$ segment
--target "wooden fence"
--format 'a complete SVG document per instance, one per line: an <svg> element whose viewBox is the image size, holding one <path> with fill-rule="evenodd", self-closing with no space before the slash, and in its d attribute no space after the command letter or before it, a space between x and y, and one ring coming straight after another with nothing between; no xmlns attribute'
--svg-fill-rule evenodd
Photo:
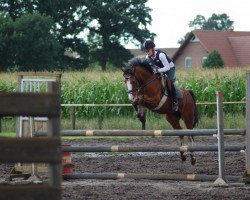
<svg viewBox="0 0 250 200"><path fill-rule="evenodd" d="M38 200L51 199L56 200L61 198L61 150L60 127L60 92L58 83L50 83L48 93L8 93L4 92L0 93L0 116L31 116L48 117L48 137L42 138L0 138L0 162L8 163L25 162L42 162L49 163L48 182L47 184L29 184L25 185L5 184L0 185L0 199L17 199L21 200L34 199Z"/></svg>

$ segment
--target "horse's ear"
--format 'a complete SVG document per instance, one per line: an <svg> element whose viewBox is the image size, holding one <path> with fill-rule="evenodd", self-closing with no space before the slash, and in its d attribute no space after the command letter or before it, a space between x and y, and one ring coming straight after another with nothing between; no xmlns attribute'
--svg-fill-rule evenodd
<svg viewBox="0 0 250 200"><path fill-rule="evenodd" d="M127 70L125 69L127 68L123 67L120 69L124 72Z"/></svg>

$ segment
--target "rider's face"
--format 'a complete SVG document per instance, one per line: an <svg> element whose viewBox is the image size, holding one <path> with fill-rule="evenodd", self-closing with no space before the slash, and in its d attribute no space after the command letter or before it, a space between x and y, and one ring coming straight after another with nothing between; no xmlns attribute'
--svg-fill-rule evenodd
<svg viewBox="0 0 250 200"><path fill-rule="evenodd" d="M150 57L154 56L154 49L152 48L148 50L147 49L146 54Z"/></svg>

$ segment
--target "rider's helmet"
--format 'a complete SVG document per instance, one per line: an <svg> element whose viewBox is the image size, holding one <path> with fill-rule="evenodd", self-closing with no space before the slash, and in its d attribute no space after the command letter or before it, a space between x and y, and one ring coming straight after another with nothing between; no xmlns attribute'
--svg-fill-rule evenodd
<svg viewBox="0 0 250 200"><path fill-rule="evenodd" d="M143 43L142 48L144 51L148 51L150 49L155 48L155 43L151 40L149 39L147 40Z"/></svg>

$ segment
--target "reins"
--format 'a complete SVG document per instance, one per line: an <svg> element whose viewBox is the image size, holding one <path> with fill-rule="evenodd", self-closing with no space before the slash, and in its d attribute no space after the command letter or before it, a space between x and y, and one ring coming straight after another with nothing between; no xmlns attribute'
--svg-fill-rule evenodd
<svg viewBox="0 0 250 200"><path fill-rule="evenodd" d="M139 87L139 91L143 90L143 89L154 81L160 77L161 76L156 76L156 77L152 79L145 84ZM139 82L139 81L138 80L138 82Z"/></svg>

